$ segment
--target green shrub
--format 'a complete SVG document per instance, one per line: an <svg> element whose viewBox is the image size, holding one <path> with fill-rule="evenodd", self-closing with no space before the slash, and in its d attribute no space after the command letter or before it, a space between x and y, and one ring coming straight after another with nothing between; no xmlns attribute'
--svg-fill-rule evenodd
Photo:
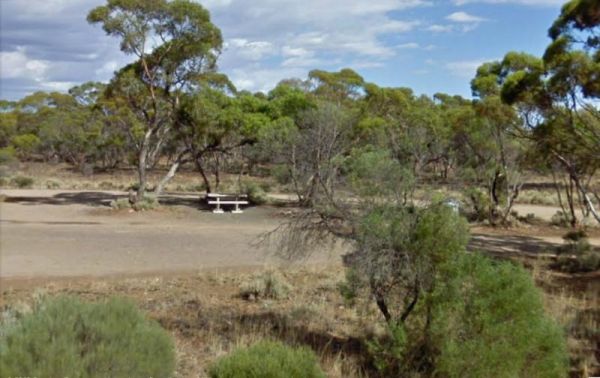
<svg viewBox="0 0 600 378"><path fill-rule="evenodd" d="M285 297L291 288L281 275L271 271L269 271L254 277L248 282L243 283L240 288L240 296L245 299L257 299L261 298L274 299L279 299Z"/></svg>
<svg viewBox="0 0 600 378"><path fill-rule="evenodd" d="M110 202L110 207L115 210L119 210L131 208L131 204L127 198L122 198L120 199L114 200Z"/></svg>
<svg viewBox="0 0 600 378"><path fill-rule="evenodd" d="M129 209L130 208L136 211L143 211L157 209L160 205L158 201L155 196L146 195L143 199L133 204L131 204L127 198L123 198L111 201L110 203L110 207L115 210Z"/></svg>
<svg viewBox="0 0 600 378"><path fill-rule="evenodd" d="M6 330L6 334L0 342L0 371L3 376L60 377L74 376L79 377L169 377L173 374L175 359L174 346L169 334L156 323L147 319L131 302L121 299L112 299L103 303L87 303L71 297L58 297L53 299L42 301L34 312L23 316L18 322Z"/></svg>
<svg viewBox="0 0 600 378"><path fill-rule="evenodd" d="M491 200L486 192L476 188L468 189L465 195L469 198L472 209L470 216L471 219L477 221L482 221L489 218L491 205Z"/></svg>
<svg viewBox="0 0 600 378"><path fill-rule="evenodd" d="M284 164L280 164L272 167L270 171L271 176L273 176L278 184L282 185L286 185L290 183L292 179L291 173L289 168L285 165Z"/></svg>
<svg viewBox="0 0 600 378"><path fill-rule="evenodd" d="M447 377L475 377L488 376L492 371L496 377L566 377L568 369L568 356L563 331L544 312L542 298L529 273L519 266L506 262L498 263L480 255L467 255L464 259L458 295L460 302L447 304L445 313L434 327L440 348L440 354L436 362L436 371Z"/></svg>
<svg viewBox="0 0 600 378"><path fill-rule="evenodd" d="M209 376L213 378L301 378L326 377L319 365L316 357L312 351L305 347L293 348L279 342L263 341L246 348L241 348L218 360L209 368Z"/></svg>
<svg viewBox="0 0 600 378"><path fill-rule="evenodd" d="M264 190L257 184L253 182L247 182L243 187L243 191L248 197L250 203L257 205L261 205L267 203L267 196Z"/></svg>
<svg viewBox="0 0 600 378"><path fill-rule="evenodd" d="M9 146L8 147L0 148L0 164L8 164L16 161L16 152L14 148L15 147Z"/></svg>
<svg viewBox="0 0 600 378"><path fill-rule="evenodd" d="M21 134L23 135L18 135L12 138L11 143L15 148L18 153L18 155L25 158L34 153L41 143L39 137L33 134Z"/></svg>
<svg viewBox="0 0 600 378"><path fill-rule="evenodd" d="M49 189L57 189L61 186L59 182L54 180L47 180L46 183L46 188Z"/></svg>
<svg viewBox="0 0 600 378"><path fill-rule="evenodd" d="M132 208L137 211L142 211L151 210L155 209L159 207L159 203L156 197L150 195L146 195L142 200L140 200L133 204Z"/></svg>
<svg viewBox="0 0 600 378"><path fill-rule="evenodd" d="M11 181L11 183L19 188L30 188L32 187L34 182L33 178L25 176L15 176Z"/></svg>
<svg viewBox="0 0 600 378"><path fill-rule="evenodd" d="M563 245L557 248L558 258L552 265L553 268L561 271L570 273L587 272L591 272L600 269L600 252L593 249L587 238L587 234L583 230L569 231L563 238L565 242Z"/></svg>
<svg viewBox="0 0 600 378"><path fill-rule="evenodd" d="M571 223L571 217L567 214L564 212L560 210L558 210L551 218L550 224L561 227L568 227Z"/></svg>
<svg viewBox="0 0 600 378"><path fill-rule="evenodd" d="M568 369L568 356L563 331L544 312L541 296L528 272L522 268L507 262L498 263L480 255L471 254L458 259L453 279L422 298L415 311L419 316L407 322L390 323L387 337L369 343L369 348L377 368L386 376L411 376L420 372L425 376L456 377L484 377L493 372L494 377L566 377Z"/></svg>

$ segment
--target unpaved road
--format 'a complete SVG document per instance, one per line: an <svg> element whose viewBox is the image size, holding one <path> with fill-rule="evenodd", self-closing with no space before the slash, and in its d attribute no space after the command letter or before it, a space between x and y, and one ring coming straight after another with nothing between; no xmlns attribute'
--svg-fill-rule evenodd
<svg viewBox="0 0 600 378"><path fill-rule="evenodd" d="M217 268L242 268L282 263L264 249L252 247L258 236L277 227L281 219L277 214L279 210L270 207L252 208L237 216L229 213L218 215L198 209L196 197L182 195L168 196L160 200L171 205L160 211L142 212L112 211L107 206L110 201L123 193L103 191L29 190L1 190L0 194L7 196L6 201L0 204L0 278L5 282L16 280L158 273L163 274L187 272ZM561 242L560 234L543 236L492 234L487 230L475 230L471 247L496 253L516 253L539 254L552 250L554 244ZM324 263L339 262L340 249L334 253L322 251L313 254L308 263ZM522 209L548 220L557 209L540 206L528 206ZM591 243L600 245L600 239L593 238Z"/></svg>
<svg viewBox="0 0 600 378"><path fill-rule="evenodd" d="M243 214L214 214L188 205L196 202L194 198L180 198L183 205L160 211L144 212L113 211L105 206L115 194L110 192L26 191L15 191L3 190L1 194L8 195L7 200L0 204L0 276L3 280L16 279L93 276L157 273L191 272L214 268L229 268L261 266L280 263L268 250L252 247L260 234L274 229L280 221L276 214L278 210L267 207L247 209ZM320 264L336 258L331 253L315 253L307 262ZM85 202L96 203L95 207Z"/></svg>

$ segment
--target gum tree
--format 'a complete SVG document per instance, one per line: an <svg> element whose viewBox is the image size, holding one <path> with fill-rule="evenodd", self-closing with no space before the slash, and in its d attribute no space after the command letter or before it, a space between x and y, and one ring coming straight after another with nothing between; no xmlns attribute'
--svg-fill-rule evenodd
<svg viewBox="0 0 600 378"><path fill-rule="evenodd" d="M222 37L219 29L211 22L209 12L199 4L188 0L176 0L172 1L160 0L108 0L107 4L91 10L87 18L91 24L100 24L108 35L119 38L121 50L125 53L135 57L136 61L118 72L110 85L109 96L120 97L137 119L136 131L140 136L137 152L137 160L139 184L137 194L138 201L144 196L147 184L147 170L151 164L159 155L171 133L182 93L193 90L195 81L204 74L212 72L216 69L216 61L222 45Z"/></svg>

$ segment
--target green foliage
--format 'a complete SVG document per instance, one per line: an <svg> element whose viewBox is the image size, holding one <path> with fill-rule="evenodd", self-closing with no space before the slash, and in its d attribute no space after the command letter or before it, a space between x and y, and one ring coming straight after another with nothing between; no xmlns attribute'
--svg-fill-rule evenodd
<svg viewBox="0 0 600 378"><path fill-rule="evenodd" d="M461 262L461 276L457 278L460 284L452 302L438 310L437 317L434 321L434 338L439 354L436 360L436 372L446 377L478 377L486 375L493 370L498 377L563 377L567 375L568 359L563 331L544 312L541 296L529 273L520 267L508 262L497 263L479 255L466 255Z"/></svg>
<svg viewBox="0 0 600 378"><path fill-rule="evenodd" d="M565 244L557 248L558 258L552 265L553 268L569 273L590 272L600 270L600 252L592 247L589 242L586 233L581 230L576 230L568 233L563 237Z"/></svg>
<svg viewBox="0 0 600 378"><path fill-rule="evenodd" d="M279 342L263 341L246 348L237 349L229 355L218 360L209 368L209 377L214 378L323 378L326 376L318 365L317 358L311 350L305 347L293 348Z"/></svg>
<svg viewBox="0 0 600 378"><path fill-rule="evenodd" d="M10 164L11 163L15 162L16 158L16 151L13 146L10 146L6 147L0 148L0 165Z"/></svg>
<svg viewBox="0 0 600 378"><path fill-rule="evenodd" d="M248 182L243 185L242 192L248 196L249 202L255 205L261 205L266 204L268 200L267 195L263 189L260 185L254 182Z"/></svg>
<svg viewBox="0 0 600 378"><path fill-rule="evenodd" d="M169 335L156 323L147 319L131 302L121 299L114 299L99 303L87 303L71 297L59 297L43 301L34 312L26 315L8 329L6 335L0 342L0 370L3 376L60 377L72 376L85 377L109 376L150 377L170 377L173 373L175 361L174 345Z"/></svg>
<svg viewBox="0 0 600 378"><path fill-rule="evenodd" d="M390 151L384 150L374 150L368 149L357 149L353 151L351 156L347 161L347 174L352 190L364 199L383 200L387 202L393 199L400 203L406 202L407 198L412 192L415 182L412 172L404 167L390 156Z"/></svg>
<svg viewBox="0 0 600 378"><path fill-rule="evenodd" d="M41 140L36 135L32 134L21 134L23 135L18 135L12 138L11 143L14 147L17 152L18 156L22 158L27 158L31 156L37 149L41 144Z"/></svg>
<svg viewBox="0 0 600 378"><path fill-rule="evenodd" d="M30 188L32 187L34 183L34 179L30 177L24 176L18 175L20 176L13 177L11 181L11 184L16 186L19 188Z"/></svg>
<svg viewBox="0 0 600 378"><path fill-rule="evenodd" d="M273 176L279 185L286 185L290 183L292 179L291 175L290 170L286 165L282 164L279 164L272 167L270 172L271 176Z"/></svg>
<svg viewBox="0 0 600 378"><path fill-rule="evenodd" d="M510 263L498 263L479 255L463 255L453 262L453 275L447 278L447 284L436 288L416 307L416 318L408 322L390 324L387 337L370 342L369 348L380 371L389 376L409 376L418 372L427 376L431 375L449 377L485 377L491 370L498 377L565 377L568 367L568 359L563 331L544 312L541 297L528 272Z"/></svg>
<svg viewBox="0 0 600 378"><path fill-rule="evenodd" d="M490 209L492 205L488 193L478 188L470 188L465 191L466 197L470 200L471 208L471 214L469 214L470 219L478 221L482 221L488 219L490 213Z"/></svg>
<svg viewBox="0 0 600 378"><path fill-rule="evenodd" d="M149 195L145 195L142 199L135 202L136 203L131 204L127 198L123 198L111 201L110 203L110 207L115 210L130 209L137 211L144 211L157 209L160 205L156 197Z"/></svg>

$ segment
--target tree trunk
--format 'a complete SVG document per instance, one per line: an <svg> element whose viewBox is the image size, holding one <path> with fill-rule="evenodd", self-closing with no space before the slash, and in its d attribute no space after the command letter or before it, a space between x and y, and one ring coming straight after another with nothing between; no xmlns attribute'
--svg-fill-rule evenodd
<svg viewBox="0 0 600 378"><path fill-rule="evenodd" d="M156 188L154 193L157 198L161 195L165 187L168 183L175 175L178 169L185 161L184 157L187 151L181 153L176 159L171 166L167 173L159 183Z"/></svg>
<svg viewBox="0 0 600 378"><path fill-rule="evenodd" d="M202 158L198 156L195 160L196 167L200 173L203 179L205 185L206 191L207 194L213 193L212 192L210 181L206 173L202 164Z"/></svg>
<svg viewBox="0 0 600 378"><path fill-rule="evenodd" d="M147 174L147 159L149 151L149 142L151 138L152 134L152 129L146 132L140 149L138 161L138 188L136 197L136 201L142 200L144 198L146 189L147 179L146 172Z"/></svg>

